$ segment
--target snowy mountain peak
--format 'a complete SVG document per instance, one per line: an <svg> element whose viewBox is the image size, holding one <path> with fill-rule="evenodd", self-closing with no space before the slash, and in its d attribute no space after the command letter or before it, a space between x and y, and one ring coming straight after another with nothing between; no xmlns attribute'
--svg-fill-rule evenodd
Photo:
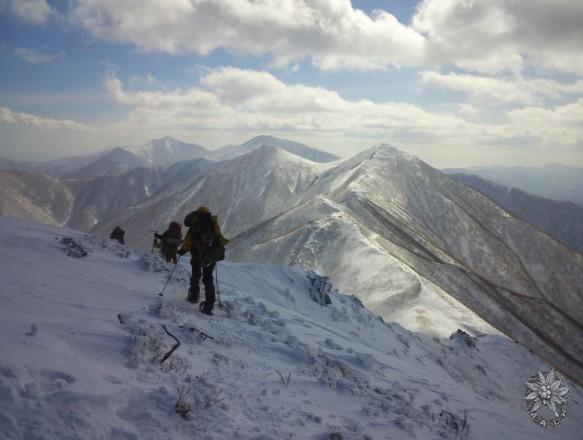
<svg viewBox="0 0 583 440"><path fill-rule="evenodd" d="M144 159L152 166L160 166L165 167L177 162L201 158L207 158L211 153L203 147L195 144L189 144L168 136L158 139L153 139L142 145L133 147L126 148L127 150Z"/></svg>
<svg viewBox="0 0 583 440"><path fill-rule="evenodd" d="M131 147L128 149L136 148L134 149L149 148L164 148L168 149L179 148L189 148L195 145L189 144L169 136L165 136L158 139L153 139L140 146L135 147Z"/></svg>
<svg viewBox="0 0 583 440"><path fill-rule="evenodd" d="M133 169L144 166L150 165L144 158L123 147L116 147L86 166L71 173L72 176L96 177L105 176L115 176L123 174Z"/></svg>
<svg viewBox="0 0 583 440"><path fill-rule="evenodd" d="M279 141L280 142L290 142L283 139L280 139L272 136L266 135L259 135L243 143L241 146L244 147L253 145L254 146L266 144L268 145Z"/></svg>
<svg viewBox="0 0 583 440"><path fill-rule="evenodd" d="M298 142L274 137L266 135L262 135L251 139L244 143L239 147L248 150L255 149L263 145L278 147L283 149L291 153L312 161L321 163L330 162L338 159L338 157L332 154L325 152Z"/></svg>
<svg viewBox="0 0 583 440"><path fill-rule="evenodd" d="M244 148L251 147L258 147L262 145L280 146L287 145L304 145L296 142L267 135L260 135L248 140L240 146Z"/></svg>
<svg viewBox="0 0 583 440"><path fill-rule="evenodd" d="M413 155L405 151L399 149L389 144L379 144L365 151L372 154L371 160L373 157L379 160L391 161L395 161L417 163L423 163L420 159Z"/></svg>

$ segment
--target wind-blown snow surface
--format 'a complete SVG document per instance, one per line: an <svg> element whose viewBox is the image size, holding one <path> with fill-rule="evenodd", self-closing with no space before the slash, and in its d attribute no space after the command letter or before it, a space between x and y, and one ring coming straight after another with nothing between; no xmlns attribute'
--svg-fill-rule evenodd
<svg viewBox="0 0 583 440"><path fill-rule="evenodd" d="M459 336L451 339L414 334L396 324L387 324L368 311L354 298L330 291L332 304L323 307L311 298L309 277L300 270L266 265L221 263L218 272L223 309L217 308L215 317L205 317L184 299L189 267L181 261L163 299L157 296L167 275L167 266L150 254L138 254L112 242L64 229L0 216L0 438L5 439L256 439L390 439L577 439L582 429L583 390L570 383L570 414L555 431L542 429L529 420L524 399L525 380L537 371L550 368L523 347L500 335L481 334L470 340ZM159 362L174 344L161 325L179 338L182 344L163 364ZM186 417L182 418L174 409L181 391ZM206 340L191 327L212 336ZM84 258L74 243L89 252Z"/></svg>

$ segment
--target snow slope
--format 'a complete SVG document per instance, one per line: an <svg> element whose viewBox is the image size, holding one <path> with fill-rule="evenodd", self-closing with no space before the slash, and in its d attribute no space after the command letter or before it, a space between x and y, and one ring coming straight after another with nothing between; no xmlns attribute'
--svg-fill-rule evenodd
<svg viewBox="0 0 583 440"><path fill-rule="evenodd" d="M71 214L75 198L75 189L69 185L61 178L47 175L16 172L0 171L0 215L26 218L40 222L52 224L65 225Z"/></svg>
<svg viewBox="0 0 583 440"><path fill-rule="evenodd" d="M165 264L150 254L138 254L120 245L70 230L0 217L0 275L3 281L0 296L0 438L9 440L96 439L309 439L576 439L582 430L583 390L570 382L570 413L557 430L544 429L529 421L524 398L525 382L534 373L550 368L523 347L498 334L456 335L452 340L413 333L394 323L387 324L364 308L357 299L330 290L331 305L318 304L309 293L315 291L308 275L300 270L266 265L223 263L219 264L219 286L224 307L209 319L184 300L189 265L181 263L163 298L156 296L168 274ZM163 363L159 362L175 343L162 326L181 340L181 346ZM76 246L62 237L69 237L89 253L77 259Z"/></svg>
<svg viewBox="0 0 583 440"><path fill-rule="evenodd" d="M343 291L356 294L370 308L388 319L399 321L413 329L440 334L444 319L453 318L446 328L459 324L460 309L456 308L447 314L442 313L452 297L505 333L558 365L573 378L583 378L583 345L570 343L583 336L583 299L579 293L583 281L583 256L573 252L529 224L513 216L479 192L457 182L419 160L388 146L380 146L348 159L333 163L316 177L294 207L239 235L232 242L230 257L239 261L271 262L315 270L328 275ZM430 313L438 303L439 313Z"/></svg>

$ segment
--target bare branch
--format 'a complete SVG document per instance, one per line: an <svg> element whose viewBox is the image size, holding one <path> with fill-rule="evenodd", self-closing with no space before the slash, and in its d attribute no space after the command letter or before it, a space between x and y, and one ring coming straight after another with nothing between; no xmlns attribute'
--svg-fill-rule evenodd
<svg viewBox="0 0 583 440"><path fill-rule="evenodd" d="M172 354L181 344L178 338L168 331L165 325L162 325L162 327L166 334L167 334L171 337L176 341L176 343L168 353L166 353L160 362L161 363L165 362Z"/></svg>
<svg viewBox="0 0 583 440"><path fill-rule="evenodd" d="M191 326L190 329L191 332L196 333L203 337L203 339L210 339L214 341L215 340L213 337L202 331L193 326Z"/></svg>

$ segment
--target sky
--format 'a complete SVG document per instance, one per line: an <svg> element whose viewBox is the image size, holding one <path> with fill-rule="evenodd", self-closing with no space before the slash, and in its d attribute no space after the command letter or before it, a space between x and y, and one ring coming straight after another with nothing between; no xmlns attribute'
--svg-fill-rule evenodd
<svg viewBox="0 0 583 440"><path fill-rule="evenodd" d="M301 142L341 156L349 156L383 142L407 151L437 167L563 164L583 166L583 0L419 0L0 0L0 157L16 160L46 160L64 156L89 154L108 147L138 145L167 135L212 149L229 144L240 144L255 136L266 134Z"/></svg>

